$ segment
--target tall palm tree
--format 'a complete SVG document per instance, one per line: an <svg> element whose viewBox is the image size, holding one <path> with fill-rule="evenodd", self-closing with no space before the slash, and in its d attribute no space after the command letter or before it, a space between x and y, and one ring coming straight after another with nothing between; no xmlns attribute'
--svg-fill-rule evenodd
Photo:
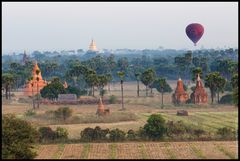
<svg viewBox="0 0 240 161"><path fill-rule="evenodd" d="M139 98L139 83L140 77L140 73L135 73L135 75L137 82L137 95Z"/></svg>
<svg viewBox="0 0 240 161"><path fill-rule="evenodd" d="M37 83L37 108L39 108L39 94L40 96L39 91L39 79L40 81L39 76L40 70L36 70L37 78L36 77Z"/></svg>
<svg viewBox="0 0 240 161"><path fill-rule="evenodd" d="M10 94L11 90L11 87L15 81L14 78L14 76L12 74L8 73L3 73L2 76L2 83L5 89L5 93L6 99L11 99L11 92Z"/></svg>
<svg viewBox="0 0 240 161"><path fill-rule="evenodd" d="M122 100L122 110L125 110L124 106L123 97L123 81L125 74L124 72L117 72L117 75L120 77L121 81L121 86Z"/></svg>
<svg viewBox="0 0 240 161"><path fill-rule="evenodd" d="M33 109L35 109L34 95L33 86L34 86L33 77L32 77L28 79L31 85L32 89L32 101Z"/></svg>

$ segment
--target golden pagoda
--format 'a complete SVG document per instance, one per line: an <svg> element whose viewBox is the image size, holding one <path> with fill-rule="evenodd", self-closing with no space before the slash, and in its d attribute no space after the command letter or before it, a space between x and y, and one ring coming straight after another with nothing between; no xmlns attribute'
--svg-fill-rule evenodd
<svg viewBox="0 0 240 161"><path fill-rule="evenodd" d="M89 51L97 51L96 43L92 38L92 40L89 46Z"/></svg>
<svg viewBox="0 0 240 161"><path fill-rule="evenodd" d="M47 85L47 81L43 80L42 77L40 68L38 66L37 61L36 61L33 69L32 74L33 79L28 82L27 83L25 86L24 90L22 91L24 91L24 95L26 96L30 96L34 95L39 94L41 89L45 86ZM39 70L40 71L38 75L37 74L36 70ZM37 78L39 78L38 82L37 79Z"/></svg>

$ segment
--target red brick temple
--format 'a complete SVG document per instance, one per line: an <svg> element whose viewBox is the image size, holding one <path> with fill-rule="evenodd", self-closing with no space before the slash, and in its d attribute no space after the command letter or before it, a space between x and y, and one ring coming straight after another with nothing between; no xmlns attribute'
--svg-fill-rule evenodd
<svg viewBox="0 0 240 161"><path fill-rule="evenodd" d="M191 95L191 102L195 104L204 104L208 103L208 97L207 93L204 88L201 81L199 74L198 73L196 87L194 91Z"/></svg>
<svg viewBox="0 0 240 161"><path fill-rule="evenodd" d="M32 72L33 80L31 80L28 82L27 83L25 86L24 90L22 91L24 91L24 95L27 96L32 96L32 94L34 95L40 93L40 91L43 87L47 85L47 81L42 79L41 71L40 70L36 61ZM37 69L38 70L40 71L38 75L36 73ZM39 81L37 81L37 76L39 79ZM37 89L38 87L38 91Z"/></svg>
<svg viewBox="0 0 240 161"><path fill-rule="evenodd" d="M173 95L172 100L173 98L173 102L178 104L179 103L186 103L186 102L189 98L189 97L185 90L184 91L183 83L180 77L177 82L177 86L174 94Z"/></svg>

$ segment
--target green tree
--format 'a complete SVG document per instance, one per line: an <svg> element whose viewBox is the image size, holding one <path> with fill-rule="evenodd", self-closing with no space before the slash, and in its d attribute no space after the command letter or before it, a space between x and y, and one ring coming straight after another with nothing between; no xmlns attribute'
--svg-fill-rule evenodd
<svg viewBox="0 0 240 161"><path fill-rule="evenodd" d="M219 84L219 80L220 74L219 72L214 72L207 74L205 80L205 86L209 88L211 93L211 99L213 104L214 98L214 97L216 93L218 90L219 85L217 84Z"/></svg>
<svg viewBox="0 0 240 161"><path fill-rule="evenodd" d="M52 81L51 83L47 85L40 91L41 95L43 98L47 98L53 100L58 98L58 94L65 94L66 92L66 91L62 83L57 81Z"/></svg>
<svg viewBox="0 0 240 161"><path fill-rule="evenodd" d="M138 72L136 74L135 72L135 77L137 81L137 95L139 98L139 83L141 74L142 73Z"/></svg>
<svg viewBox="0 0 240 161"><path fill-rule="evenodd" d="M155 71L152 69L150 68L146 70L142 73L141 78L142 83L146 86L146 96L148 96L148 89L149 85L150 85L154 82L156 75Z"/></svg>
<svg viewBox="0 0 240 161"><path fill-rule="evenodd" d="M164 106L163 101L163 96L164 92L172 92L172 90L170 86L167 82L165 78L162 78L160 77L156 79L153 84L154 84L154 88L156 88L158 92L160 92L162 95L162 103L161 108L165 107Z"/></svg>
<svg viewBox="0 0 240 161"><path fill-rule="evenodd" d="M98 86L100 90L100 95L103 99L104 91L104 86L107 85L108 81L108 77L105 75L99 75L97 79L98 81Z"/></svg>
<svg viewBox="0 0 240 161"><path fill-rule="evenodd" d="M192 81L195 81L197 77L198 73L201 79L202 77L202 68L198 67L197 68L193 68L192 71Z"/></svg>
<svg viewBox="0 0 240 161"><path fill-rule="evenodd" d="M39 110L39 92L40 94L39 89L39 81L40 79L39 78L40 70L36 70L37 78L36 77L37 83L37 107Z"/></svg>
<svg viewBox="0 0 240 161"><path fill-rule="evenodd" d="M14 115L8 114L7 115L3 115L2 120L2 159L32 159L36 156L36 152L33 152L33 144L37 142L39 136L37 130L28 122L15 117Z"/></svg>
<svg viewBox="0 0 240 161"><path fill-rule="evenodd" d="M234 104L238 106L238 73L237 73L235 74L234 74L231 80L231 82L233 89L233 98Z"/></svg>
<svg viewBox="0 0 240 161"><path fill-rule="evenodd" d="M97 76L95 71L91 72L93 73L88 73L85 78L85 80L87 83L91 88L92 92L92 96L94 96L94 87L98 85L99 81L98 80L98 76Z"/></svg>
<svg viewBox="0 0 240 161"><path fill-rule="evenodd" d="M217 86L217 90L218 104L220 100L219 99L219 93L222 92L223 94L224 90L227 80L221 76L220 77L220 73L218 77L217 78L217 82L216 80Z"/></svg>
<svg viewBox="0 0 240 161"><path fill-rule="evenodd" d="M107 82L108 86L108 91L110 91L110 84L113 79L112 75L109 73L105 76L107 76L107 80L108 84Z"/></svg>
<svg viewBox="0 0 240 161"><path fill-rule="evenodd" d="M117 74L119 77L121 81L121 87L122 101L122 110L125 110L124 106L123 95L123 81L125 76L125 72L117 72Z"/></svg>
<svg viewBox="0 0 240 161"><path fill-rule="evenodd" d="M2 76L2 85L3 85L5 89L5 93L6 99L11 99L11 92L10 94L11 90L11 87L14 83L15 82L14 77L12 74L8 73L3 73Z"/></svg>
<svg viewBox="0 0 240 161"><path fill-rule="evenodd" d="M159 114L152 114L148 119L146 124L144 126L144 130L146 134L150 139L154 140L158 140L162 138L166 131L166 127L164 118Z"/></svg>

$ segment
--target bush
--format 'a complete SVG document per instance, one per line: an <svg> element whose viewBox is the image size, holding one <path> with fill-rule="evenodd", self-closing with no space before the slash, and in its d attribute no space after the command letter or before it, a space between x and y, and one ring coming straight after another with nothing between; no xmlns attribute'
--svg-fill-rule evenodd
<svg viewBox="0 0 240 161"><path fill-rule="evenodd" d="M54 112L56 118L62 119L65 123L66 119L72 116L72 110L68 107L60 107L59 109Z"/></svg>
<svg viewBox="0 0 240 161"><path fill-rule="evenodd" d="M24 114L24 115L29 117L32 116L36 115L36 112L32 109L27 110Z"/></svg>
<svg viewBox="0 0 240 161"><path fill-rule="evenodd" d="M137 135L134 131L135 130L130 129L127 133L127 139L130 140L135 140Z"/></svg>
<svg viewBox="0 0 240 161"><path fill-rule="evenodd" d="M221 104L233 104L233 98L232 94L228 94L223 96L222 96L219 102Z"/></svg>
<svg viewBox="0 0 240 161"><path fill-rule="evenodd" d="M236 131L232 130L233 129L226 127L222 127L224 128L218 128L217 132L216 132L218 136L220 136L221 139L235 139L236 137Z"/></svg>
<svg viewBox="0 0 240 161"><path fill-rule="evenodd" d="M40 135L40 142L44 142L53 141L56 137L56 133L49 127L40 127L38 131L39 131Z"/></svg>
<svg viewBox="0 0 240 161"><path fill-rule="evenodd" d="M2 159L32 159L36 156L36 152L32 152L33 144L37 142L39 135L39 134L35 128L31 126L32 125L28 122L17 118L13 115L9 114L5 115L3 115L2 120Z"/></svg>
<svg viewBox="0 0 240 161"><path fill-rule="evenodd" d="M109 103L111 104L115 104L117 101L117 97L115 95L111 95L109 98Z"/></svg>
<svg viewBox="0 0 240 161"><path fill-rule="evenodd" d="M58 139L62 140L63 138L63 140L68 139L68 133L67 129L59 127L58 126L55 132L56 138L57 139Z"/></svg>
<svg viewBox="0 0 240 161"><path fill-rule="evenodd" d="M117 128L110 131L110 140L113 141L121 141L125 140L125 135L126 135L124 131L120 130Z"/></svg>
<svg viewBox="0 0 240 161"><path fill-rule="evenodd" d="M107 138L107 134L109 133L109 129L102 129L98 126L96 126L95 129L91 128L87 127L89 128L85 128L82 132L81 130L81 141L88 142L97 141L106 140Z"/></svg>
<svg viewBox="0 0 240 161"><path fill-rule="evenodd" d="M169 136L178 135L186 133L186 127L182 121L172 122L174 121L168 121L166 125L166 134Z"/></svg>
<svg viewBox="0 0 240 161"><path fill-rule="evenodd" d="M165 134L166 131L165 122L164 118L159 114L152 114L148 119L146 124L144 125L144 129L149 139L156 140L162 139L164 134Z"/></svg>

